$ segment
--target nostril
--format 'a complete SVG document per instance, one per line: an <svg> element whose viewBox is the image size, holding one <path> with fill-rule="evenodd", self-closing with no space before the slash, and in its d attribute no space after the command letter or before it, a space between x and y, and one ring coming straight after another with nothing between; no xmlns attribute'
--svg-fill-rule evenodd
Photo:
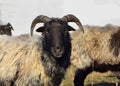
<svg viewBox="0 0 120 86"><path fill-rule="evenodd" d="M59 46L56 46L55 49L56 52L60 52L61 50Z"/></svg>
<svg viewBox="0 0 120 86"><path fill-rule="evenodd" d="M60 48L61 47L57 46L56 49L59 50Z"/></svg>

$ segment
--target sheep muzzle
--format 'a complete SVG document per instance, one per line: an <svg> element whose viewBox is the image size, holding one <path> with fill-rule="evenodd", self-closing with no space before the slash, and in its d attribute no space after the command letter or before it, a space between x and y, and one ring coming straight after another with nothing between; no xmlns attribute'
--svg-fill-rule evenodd
<svg viewBox="0 0 120 86"><path fill-rule="evenodd" d="M63 47L55 46L57 47L53 47L52 46L51 51L54 57L58 58L62 57L62 56L64 53L64 48Z"/></svg>

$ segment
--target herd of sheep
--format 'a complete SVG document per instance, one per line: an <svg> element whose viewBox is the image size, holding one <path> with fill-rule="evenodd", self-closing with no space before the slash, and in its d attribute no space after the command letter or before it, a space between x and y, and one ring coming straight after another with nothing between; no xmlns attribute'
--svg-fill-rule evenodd
<svg viewBox="0 0 120 86"><path fill-rule="evenodd" d="M17 36L11 36L8 34L3 32L4 31L0 25L0 31L3 33L0 36L0 86L60 86L61 83L64 78L65 80L65 75L67 71L70 67L70 65L74 66L74 81L70 83L74 83L74 86L84 86L84 81L88 74L89 74L94 71L101 72L111 71L115 72L119 72L120 70L120 53L119 55L120 49L120 27L117 27L113 29L112 26L101 27L98 28L94 27L90 28L89 26L85 26L84 29L81 23L77 17L71 14L67 14L69 15L66 15L61 18L51 18L47 16L43 15L37 16L33 21L31 25L30 34L28 34ZM36 29L36 31L42 33L41 35L37 35L33 34L34 29L37 23L44 23L44 25ZM73 27L68 24L70 22L74 22L81 29L76 31ZM8 33L12 31L13 29L9 22L8 28L9 26L10 31L8 31ZM74 31L70 35L69 31Z"/></svg>

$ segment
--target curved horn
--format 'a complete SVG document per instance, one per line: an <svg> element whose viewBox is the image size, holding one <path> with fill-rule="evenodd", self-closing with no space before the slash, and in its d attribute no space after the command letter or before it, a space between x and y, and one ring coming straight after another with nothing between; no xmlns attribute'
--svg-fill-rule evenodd
<svg viewBox="0 0 120 86"><path fill-rule="evenodd" d="M14 30L11 24L10 23L6 24L14 31Z"/></svg>
<svg viewBox="0 0 120 86"><path fill-rule="evenodd" d="M68 22L75 22L78 26L83 32L84 34L84 30L83 27L81 23L77 17L71 14L69 14L67 15L62 17L61 20Z"/></svg>
<svg viewBox="0 0 120 86"><path fill-rule="evenodd" d="M33 31L36 24L39 23L44 23L50 21L50 18L46 16L42 15L40 15L36 17L33 21L31 25L31 37L33 35Z"/></svg>

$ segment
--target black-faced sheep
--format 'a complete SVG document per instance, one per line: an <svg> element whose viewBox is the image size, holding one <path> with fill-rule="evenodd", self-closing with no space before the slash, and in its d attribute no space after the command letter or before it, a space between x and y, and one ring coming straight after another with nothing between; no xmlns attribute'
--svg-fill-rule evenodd
<svg viewBox="0 0 120 86"><path fill-rule="evenodd" d="M12 34L11 30L14 30L11 24L9 23L5 25L0 25L0 34L2 35L6 35L11 36Z"/></svg>
<svg viewBox="0 0 120 86"><path fill-rule="evenodd" d="M86 26L85 31L85 33L83 34L79 31L77 31L74 33L73 34L72 47L73 45L72 53L71 62L77 70L75 74L74 85L75 86L84 86L84 81L87 75L93 71L101 72L105 72L109 70L112 71L120 71L120 38L120 27L116 28L117 27L106 30L104 29L109 29L104 27L103 29L101 28L87 28Z"/></svg>
<svg viewBox="0 0 120 86"><path fill-rule="evenodd" d="M39 16L34 19L31 26L31 39L26 40L26 41L20 37L0 37L0 85L5 86L59 86L61 82L64 77L66 70L69 66L70 65L71 47L71 40L70 35L68 31L74 31L75 29L68 25L68 22L74 22L83 30L82 26L79 20L74 16L69 14L61 18L50 18L46 16L42 15ZM44 23L44 26L41 27L36 30L38 32L42 32L42 33L41 37L33 36L33 30L35 26L38 23Z"/></svg>

